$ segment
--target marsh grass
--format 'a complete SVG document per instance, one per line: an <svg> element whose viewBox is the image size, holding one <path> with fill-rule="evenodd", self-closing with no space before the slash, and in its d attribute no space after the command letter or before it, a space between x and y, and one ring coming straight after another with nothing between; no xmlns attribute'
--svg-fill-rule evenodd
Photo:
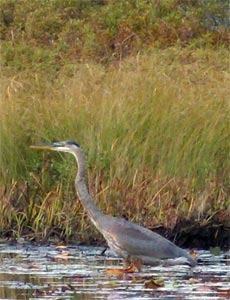
<svg viewBox="0 0 230 300"><path fill-rule="evenodd" d="M46 141L73 139L79 142L85 153L88 169L88 182L90 191L97 203L104 212L114 215L121 215L150 227L160 224L174 226L178 220L184 218L203 221L219 210L229 209L229 84L228 53L227 49L196 49L176 46L164 50L152 49L145 53L126 59L116 65L104 66L92 63L75 64L72 78L68 76L68 65L64 66L55 78L50 78L49 74L25 70L12 77L2 75L1 126L1 192L2 196L0 224L1 232L12 237L26 236L45 239L51 236L68 239L87 240L92 236L97 237L75 195L73 184L76 168L74 158L53 153L30 150L29 145Z"/></svg>

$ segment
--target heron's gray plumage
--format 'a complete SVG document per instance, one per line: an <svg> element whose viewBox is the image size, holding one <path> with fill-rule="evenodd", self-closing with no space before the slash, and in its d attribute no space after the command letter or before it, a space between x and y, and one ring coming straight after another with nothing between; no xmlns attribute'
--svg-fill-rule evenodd
<svg viewBox="0 0 230 300"><path fill-rule="evenodd" d="M77 175L75 181L76 192L82 204L96 228L102 233L110 248L127 263L132 263L132 261L139 261L143 264L148 264L153 265L163 259L172 259L183 258L183 262L189 263L192 267L196 265L196 261L184 250L177 246L173 243L160 235L135 223L132 223L124 219L105 215L98 209L88 191L85 181L85 163L84 156L78 144L73 141L65 141L51 144L32 146L34 148L39 148L65 152L68 152L74 155L77 161L78 167Z"/></svg>

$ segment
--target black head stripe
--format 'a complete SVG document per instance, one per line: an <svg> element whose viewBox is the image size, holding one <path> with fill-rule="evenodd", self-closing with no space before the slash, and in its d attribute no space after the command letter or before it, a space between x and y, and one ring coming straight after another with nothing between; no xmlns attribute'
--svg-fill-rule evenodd
<svg viewBox="0 0 230 300"><path fill-rule="evenodd" d="M68 145L74 145L78 147L80 147L80 145L75 142L71 140L70 140L65 143Z"/></svg>

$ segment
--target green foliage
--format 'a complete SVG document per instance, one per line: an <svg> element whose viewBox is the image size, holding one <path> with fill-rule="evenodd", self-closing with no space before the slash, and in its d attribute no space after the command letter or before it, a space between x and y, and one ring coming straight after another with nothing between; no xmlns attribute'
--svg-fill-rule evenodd
<svg viewBox="0 0 230 300"><path fill-rule="evenodd" d="M12 0L8 1L2 0L0 17L1 21L2 49L3 47L2 59L3 65L11 66L12 70L23 69L25 62L23 58L24 53L35 59L34 66L40 68L40 62L51 65L55 56L57 69L68 61L74 63L80 59L92 58L105 62L125 57L131 53L136 53L145 47L153 44L163 47L174 45L179 42L184 44L193 43L197 39L201 39L205 34L209 36L210 45L228 44L227 22L228 18L227 11L227 1L180 1L176 0L168 1L111 1L107 2L101 1L83 1L79 0L67 1L42 1L38 0L32 1L27 0L19 1ZM17 55L19 61L14 61ZM221 30L217 28L222 24ZM22 62L20 67L21 56L22 54Z"/></svg>
<svg viewBox="0 0 230 300"><path fill-rule="evenodd" d="M4 69L6 73L11 74L12 70L19 72L28 70L29 69L33 70L37 72L42 72L46 73L49 72L50 76L54 76L60 68L60 66L58 63L58 57L55 51L51 51L47 49L35 46L29 45L23 41L20 45L19 43L16 48L13 47L13 43L10 41L5 44L2 50L2 56L4 57L5 63Z"/></svg>

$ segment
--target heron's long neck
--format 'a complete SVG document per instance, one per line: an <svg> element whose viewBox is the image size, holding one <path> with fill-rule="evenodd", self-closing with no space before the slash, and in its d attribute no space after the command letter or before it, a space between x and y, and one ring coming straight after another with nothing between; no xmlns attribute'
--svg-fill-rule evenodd
<svg viewBox="0 0 230 300"><path fill-rule="evenodd" d="M74 154L74 155L77 160L78 166L78 170L77 175L75 181L75 185L77 193L82 204L85 209L89 215L89 216L91 220L98 229L100 230L100 217L103 216L102 212L98 209L88 191L85 181L85 163L83 154L80 149L77 149Z"/></svg>

